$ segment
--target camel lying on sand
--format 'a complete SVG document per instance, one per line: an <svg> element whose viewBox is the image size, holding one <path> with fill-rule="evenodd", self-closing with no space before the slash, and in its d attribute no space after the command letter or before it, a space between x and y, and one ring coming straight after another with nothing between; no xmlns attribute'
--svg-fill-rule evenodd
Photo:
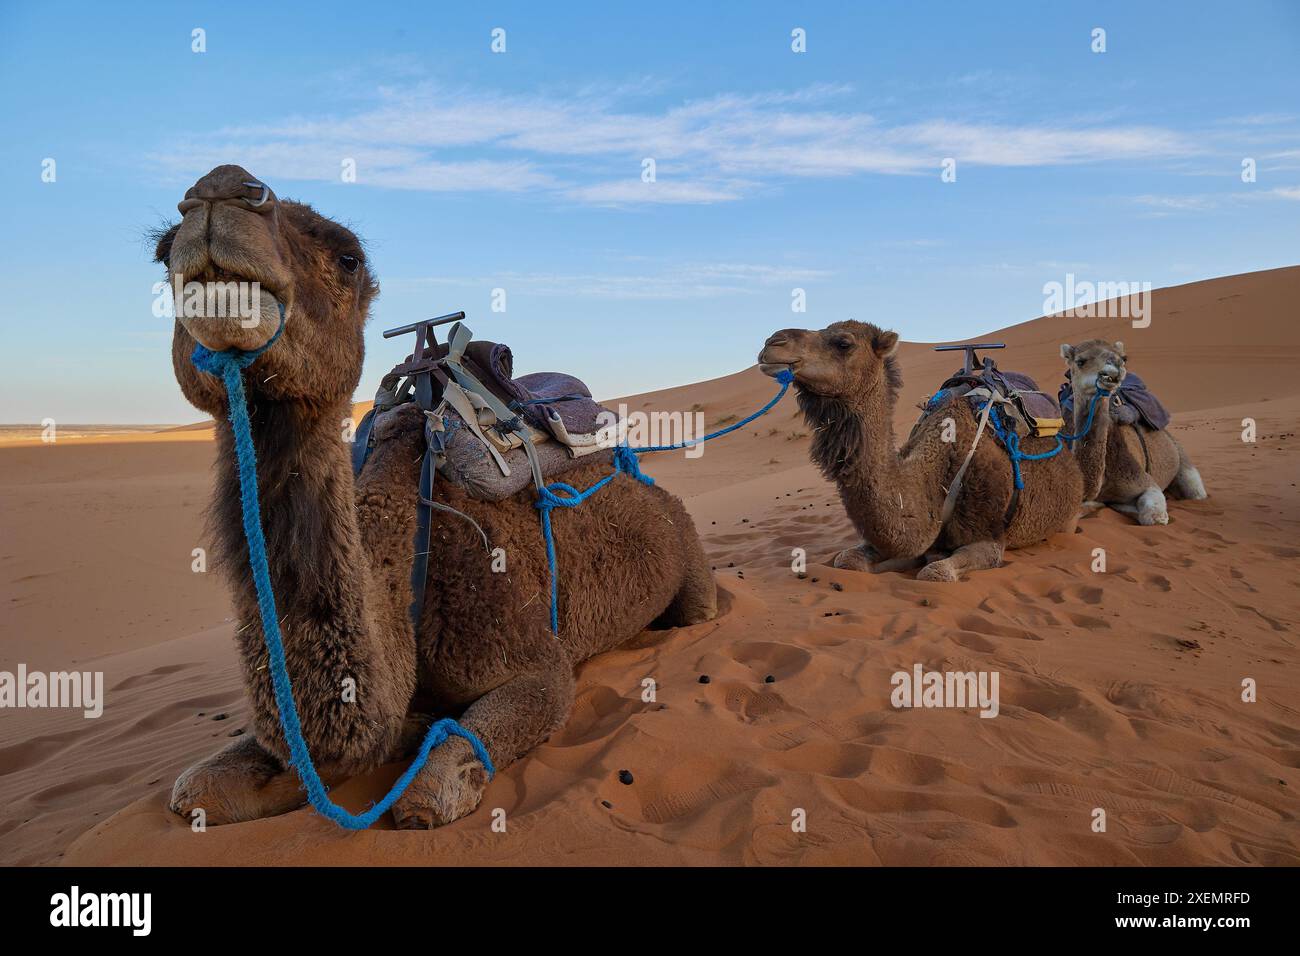
<svg viewBox="0 0 1300 956"><path fill-rule="evenodd" d="M901 450L896 447L892 419L901 377L894 355L899 335L867 323L845 320L820 331L789 329L771 335L759 356L760 369L771 376L788 367L794 373L798 402L813 433L811 456L824 475L836 484L845 508L864 544L842 552L833 560L836 567L879 572L917 566L933 547L952 554L924 564L918 579L951 582L967 571L998 567L1006 548L1024 547L1073 528L1081 500L1083 476L1068 449L1051 458L1023 463L1024 486L1009 526L1005 523L1015 483L1007 453L988 435L978 443L950 520L942 524L941 513L950 485L972 445L978 423L969 403L961 399L944 409L956 423L955 439L944 440L946 414L923 418ZM1046 452L1056 443L1051 438L1027 438L1020 445L1028 453Z"/></svg>
<svg viewBox="0 0 1300 956"><path fill-rule="evenodd" d="M257 281L260 285L263 320L250 329L239 318L177 318L172 347L174 373L187 400L217 420L217 482L211 517L236 606L244 682L253 707L253 732L185 771L175 784L170 807L182 816L203 807L208 824L241 821L289 811L305 803L279 724L241 522L236 461L221 382L190 364L196 341L213 350L257 348L271 340L285 314L283 335L245 373L265 534L293 690L310 752L327 785L406 755L431 717L455 716L481 740L498 769L507 765L565 724L573 700L575 664L630 639L655 621L684 626L716 616L715 584L690 518L678 498L620 473L593 501L555 517L554 532L561 561L559 635L550 633L548 565L532 489L500 502L473 501L450 482L437 483L434 498L473 518L507 557L507 573L494 573L477 533L463 518L434 510L426 594L418 627L408 617L422 434L421 410L410 404L392 414L365 470L355 484L343 432L362 367L364 323L378 289L357 236L303 204L281 200L242 168L221 165L199 180L178 206L184 219L159 237L156 258L186 281ZM428 827L456 820L478 806L488 775L466 740L453 736L436 750L392 811L400 827ZM607 464L575 468L564 480L581 489L609 473Z"/></svg>
<svg viewBox="0 0 1300 956"><path fill-rule="evenodd" d="M1084 477L1084 499L1105 504L1136 518L1141 525L1168 524L1166 490L1181 498L1197 500L1208 497L1200 475L1175 437L1166 430L1151 428L1135 414L1120 415L1114 392L1121 387L1127 373L1124 343L1090 340L1077 345L1062 344L1061 349L1073 394L1074 434L1079 434L1088 416L1088 410L1099 386L1112 394L1098 400L1091 431L1074 446Z"/></svg>

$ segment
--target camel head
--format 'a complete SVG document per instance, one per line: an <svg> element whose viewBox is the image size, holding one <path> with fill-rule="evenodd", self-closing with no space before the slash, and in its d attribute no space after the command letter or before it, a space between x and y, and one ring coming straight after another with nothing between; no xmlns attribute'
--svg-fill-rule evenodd
<svg viewBox="0 0 1300 956"><path fill-rule="evenodd" d="M873 394L882 385L893 393L902 383L895 357L899 339L897 332L883 330L872 324L850 320L835 323L822 330L787 329L776 332L768 338L758 358L760 370L773 377L786 367L794 374L796 385L800 391L854 405L856 399Z"/></svg>
<svg viewBox="0 0 1300 956"><path fill-rule="evenodd" d="M1122 381L1126 373L1126 353L1123 343L1118 341L1111 343L1104 340L1096 339L1086 341L1076 346L1061 344L1061 355L1066 360L1069 377L1076 394L1090 399L1099 386L1112 394Z"/></svg>
<svg viewBox="0 0 1300 956"><path fill-rule="evenodd" d="M251 397L327 404L349 399L359 379L364 352L362 334L371 301L378 292L358 237L348 229L324 217L305 204L279 199L271 189L238 165L222 165L200 178L177 206L183 219L159 234L154 258L165 266L177 303L172 358L186 398L211 414L211 389L201 388L188 366L195 341L215 351L256 349L270 341L285 318L283 336L257 361L257 374L247 376Z"/></svg>

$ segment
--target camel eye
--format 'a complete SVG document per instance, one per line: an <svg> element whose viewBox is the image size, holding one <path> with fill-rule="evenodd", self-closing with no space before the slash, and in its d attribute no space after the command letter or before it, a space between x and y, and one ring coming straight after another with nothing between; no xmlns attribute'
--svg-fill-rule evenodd
<svg viewBox="0 0 1300 956"><path fill-rule="evenodd" d="M357 257L349 255L343 255L338 258L339 265L350 274L356 272L360 261Z"/></svg>
<svg viewBox="0 0 1300 956"><path fill-rule="evenodd" d="M841 352L849 352L854 346L853 340L846 338L842 338L835 341L835 348Z"/></svg>
<svg viewBox="0 0 1300 956"><path fill-rule="evenodd" d="M1079 368L1084 368L1087 362L1083 359L1079 359L1075 361Z"/></svg>

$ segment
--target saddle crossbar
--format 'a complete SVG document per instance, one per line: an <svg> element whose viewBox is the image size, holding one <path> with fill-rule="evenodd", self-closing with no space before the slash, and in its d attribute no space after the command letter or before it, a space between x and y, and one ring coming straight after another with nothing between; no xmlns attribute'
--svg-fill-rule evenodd
<svg viewBox="0 0 1300 956"><path fill-rule="evenodd" d="M970 373L977 368L984 368L983 359L978 366L975 361L975 349L1001 349L1006 347L1005 343L974 343L966 345L952 345L934 346L933 351L965 351L964 372Z"/></svg>

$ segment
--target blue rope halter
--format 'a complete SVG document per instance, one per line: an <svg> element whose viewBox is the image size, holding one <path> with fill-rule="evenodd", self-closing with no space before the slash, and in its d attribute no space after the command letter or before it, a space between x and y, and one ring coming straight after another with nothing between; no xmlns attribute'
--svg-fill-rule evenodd
<svg viewBox="0 0 1300 956"><path fill-rule="evenodd" d="M696 439L676 444L634 448L622 444L614 449L612 472L582 492L563 482L555 482L542 487L535 505L541 512L542 527L550 573L550 626L553 634L558 635L558 569L551 514L556 507L575 508L611 482L618 473L625 473L647 486L654 484L654 479L640 471L638 456L645 453L685 449L719 437L745 426L768 412L783 398L794 379L793 373L787 367L774 376L781 386L779 392L761 409L736 423Z"/></svg>
<svg viewBox="0 0 1300 956"><path fill-rule="evenodd" d="M224 382L237 459L243 523L264 638L268 650L271 680L280 721L290 753L290 761L307 792L308 799L317 812L342 827L355 830L366 829L384 814L409 786L434 749L453 735L468 741L491 779L496 770L484 745L474 733L448 717L431 725L412 763L383 798L364 813L353 814L333 802L312 761L297 711L290 681L269 570L258 495L256 458L241 372L279 340L286 324L283 304L280 308L280 327L266 344L251 352L234 349L216 352L197 344L190 359L197 369L220 378Z"/></svg>

